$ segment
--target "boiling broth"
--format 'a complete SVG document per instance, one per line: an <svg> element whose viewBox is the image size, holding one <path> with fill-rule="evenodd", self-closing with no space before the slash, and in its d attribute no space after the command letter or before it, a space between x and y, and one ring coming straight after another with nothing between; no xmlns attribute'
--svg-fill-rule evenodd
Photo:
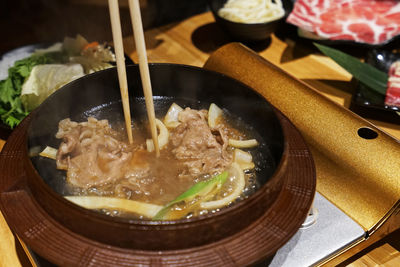
<svg viewBox="0 0 400 267"><path fill-rule="evenodd" d="M170 129L172 139L161 152L159 157L146 150L145 143L146 139L149 135L149 131L146 127L147 123L137 122L133 128L134 143L129 145L125 139L123 122L115 125L115 131L107 129L107 133L123 144L122 149L118 154L129 153L130 159L123 164L123 172L120 167L117 172L119 176L109 181L97 185L77 186L71 178L70 170L67 170L69 192L74 195L83 196L101 196L122 198L164 206L191 187L200 182L208 180L214 175L222 171L217 167L205 173L201 173L196 169L194 174L187 171L188 166L192 167L192 162L197 163L197 154L188 161L177 158L176 150L180 148L174 145L174 137L180 135L179 131L186 127L185 135L189 130L187 125ZM230 115L225 115L218 121L218 130L214 129L212 135L225 146L224 150L225 156L231 162L233 158L234 148L224 144L228 139L244 140L252 138L250 127L245 126L240 130L230 124L235 121L237 125L244 123ZM99 130L95 127L104 127L105 121L99 122L92 118L86 123L81 123L81 131L80 136L86 135L91 136L86 127L101 135ZM245 175L245 186L243 191L248 193L254 191L258 186L254 170L246 170ZM222 186L222 190L215 195L213 199L223 198L233 192L235 185L235 181L229 181ZM208 212L207 210L197 208L187 214L183 212L190 203L184 203L176 206L175 210L183 210L182 215L188 217ZM189 114L191 112L189 121L193 121L192 114L199 114L198 121L203 122L202 114L206 114L207 110L197 111L186 109L185 112ZM128 214L116 210L102 209L106 214L133 217L138 215ZM101 171L106 171L107 159L103 160L98 154L94 163L100 166ZM60 132L64 132L63 127L69 130L79 124L68 121L68 126L62 126L63 122L60 123ZM88 175L88 172L78 173L72 173L79 176ZM90 161L90 154L82 161ZM100 150L103 145L102 144L94 149ZM59 151L62 151L63 145L61 143ZM81 144L88 141L81 139ZM72 155L72 161L69 157L70 163L75 159ZM201 127L193 130L201 131ZM63 140L71 140L69 136ZM90 168L91 164L83 166ZM107 138L103 142L107 145ZM197 139L195 146L199 146ZM207 164L203 162L202 168ZM207 148L210 144L205 144ZM223 166L224 170L228 166ZM210 151L214 153L219 151Z"/></svg>

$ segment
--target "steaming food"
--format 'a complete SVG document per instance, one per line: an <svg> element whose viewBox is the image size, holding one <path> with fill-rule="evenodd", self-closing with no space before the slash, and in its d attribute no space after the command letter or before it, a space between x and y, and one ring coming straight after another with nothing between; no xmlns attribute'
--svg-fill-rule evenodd
<svg viewBox="0 0 400 267"><path fill-rule="evenodd" d="M256 183L253 158L250 152L241 150L258 145L257 140L249 138L248 134L233 128L222 110L213 103L208 110L184 109L173 103L162 121L157 119L158 136L161 152L159 159L153 152L154 148L151 138L146 140L146 126L137 122L133 130L134 141L132 145L123 141L123 130L119 131L112 129L107 120L98 120L90 116L86 122L74 122L68 118L60 121L56 137L62 140L57 152L53 149L47 148L40 154L47 157L55 157L58 169L66 170L66 179L72 196L66 197L71 201L86 208L99 209L109 214L114 214L159 220L184 218L203 214L227 206L241 198L245 189L255 187Z"/></svg>
<svg viewBox="0 0 400 267"><path fill-rule="evenodd" d="M283 17L285 13L281 0L228 0L222 8L218 12L219 16L231 21L235 22L244 23L263 23L268 22L279 19Z"/></svg>

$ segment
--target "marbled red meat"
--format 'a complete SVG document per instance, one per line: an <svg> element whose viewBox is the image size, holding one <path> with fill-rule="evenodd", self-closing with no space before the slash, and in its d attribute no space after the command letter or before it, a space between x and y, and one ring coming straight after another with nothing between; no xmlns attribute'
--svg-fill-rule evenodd
<svg viewBox="0 0 400 267"><path fill-rule="evenodd" d="M361 43L375 44L379 44L391 39L400 33L400 1L396 0L297 0L292 11L286 21L297 26L300 28L313 33L323 38L333 40L349 40Z"/></svg>
<svg viewBox="0 0 400 267"><path fill-rule="evenodd" d="M397 61L392 64L390 68L388 73L389 77L388 82L388 87L386 93L385 104L391 106L395 106L400 107L400 61Z"/></svg>

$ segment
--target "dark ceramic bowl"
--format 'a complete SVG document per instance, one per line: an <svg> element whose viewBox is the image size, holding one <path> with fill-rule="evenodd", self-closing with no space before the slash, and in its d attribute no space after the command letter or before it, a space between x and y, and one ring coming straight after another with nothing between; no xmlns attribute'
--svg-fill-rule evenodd
<svg viewBox="0 0 400 267"><path fill-rule="evenodd" d="M284 17L276 20L264 23L240 23L231 21L224 18L218 15L218 10L223 7L227 0L208 0L209 6L216 21L221 27L224 30L233 38L238 41L250 42L257 41L261 41L267 39L273 33L283 24L285 23L285 20L288 15L293 7L293 3L289 0L282 0L283 8L284 6L285 13Z"/></svg>
<svg viewBox="0 0 400 267"><path fill-rule="evenodd" d="M0 206L11 228L37 253L50 261L63 265L89 265L95 262L99 266L122 266L129 260L130 264L158 266L242 266L256 263L274 254L298 229L305 218L311 205L315 191L315 171L311 155L301 136L289 121L258 94L243 84L221 74L194 67L169 64L150 64L156 114L164 114L172 102L195 108L204 108L213 102L245 121L258 133L261 142L260 153L261 164L257 173L261 186L257 191L238 203L214 213L192 218L173 221L150 221L111 217L76 205L63 198L64 172L56 170L55 161L45 158L28 156L28 150L35 148L43 148L48 145L58 147L59 141L54 137L60 120L68 117L76 121L86 120L89 115L112 122L123 119L116 68L106 70L83 77L65 86L52 95L17 127L3 149L0 160L0 172L4 175L0 182ZM128 66L127 71L133 119L145 115L145 110L138 66Z"/></svg>

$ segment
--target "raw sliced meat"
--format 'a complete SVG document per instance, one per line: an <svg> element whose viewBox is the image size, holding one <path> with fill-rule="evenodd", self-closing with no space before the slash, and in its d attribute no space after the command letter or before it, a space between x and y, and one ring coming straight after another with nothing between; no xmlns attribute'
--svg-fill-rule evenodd
<svg viewBox="0 0 400 267"><path fill-rule="evenodd" d="M395 106L400 107L400 61L395 61L391 66L388 73L389 77L388 82L388 87L386 93L385 104L391 106Z"/></svg>
<svg viewBox="0 0 400 267"><path fill-rule="evenodd" d="M315 34L323 38L333 40L350 40L361 43L375 44L379 44L391 39L400 33L400 2L397 0L297 0L291 13L287 18L287 22L295 25L302 29Z"/></svg>

